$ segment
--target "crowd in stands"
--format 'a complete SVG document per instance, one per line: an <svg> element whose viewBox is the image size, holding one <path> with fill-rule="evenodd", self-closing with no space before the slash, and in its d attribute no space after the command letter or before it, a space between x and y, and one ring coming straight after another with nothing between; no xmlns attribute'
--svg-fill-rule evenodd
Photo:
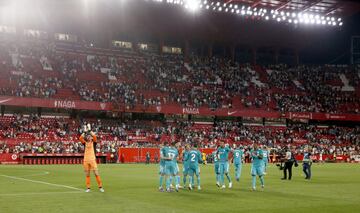
<svg viewBox="0 0 360 213"><path fill-rule="evenodd" d="M360 153L360 127L346 127L332 126L324 127L300 124L284 126L245 125L239 122L230 121L201 124L188 121L163 122L155 121L122 121L107 119L79 119L47 117L13 115L0 117L0 153L82 153L84 149L78 138L82 131L83 124L89 123L98 136L99 142L96 148L98 152L107 153L114 153L120 147L159 147L164 141L176 141L181 145L197 143L203 148L215 148L220 140L224 141L230 145L242 146L247 149L255 142L267 146L275 152L280 152L283 148L293 147L300 154L306 146L312 147L314 153L331 154L343 154Z"/></svg>
<svg viewBox="0 0 360 213"><path fill-rule="evenodd" d="M252 66L248 64L240 64L216 57L208 58L201 58L193 54L187 62L181 55L175 55L141 52L125 55L119 55L109 56L84 52L80 54L70 50L59 50L55 44L43 43L21 43L1 42L0 54L1 70L5 74L0 77L0 95L8 95L26 97L59 98L75 98L88 101L111 102L117 105L132 109L138 106L144 107L171 104L180 106L205 107L213 109L224 108L232 108L241 109L245 108L287 112L359 113L360 105L359 69L352 67L311 66L289 67L285 65L274 65L266 67ZM342 90L344 85L340 78L340 74L344 74L353 90L347 91ZM71 97L60 95L64 88L73 92Z"/></svg>
<svg viewBox="0 0 360 213"><path fill-rule="evenodd" d="M274 99L276 100L279 110L283 111L304 112L321 112L338 113L342 111L353 113L359 113L359 94L358 90L351 92L342 91L342 84L339 77L340 74L351 74L350 76L359 79L359 70L352 70L352 68L346 68L342 67L338 68L328 66L312 67L301 66L290 69L283 65L284 66L275 66L276 70L271 70L270 79L270 85L274 86L282 90L296 91L294 87L295 85L294 81L299 82L298 89L302 90L303 92L293 94L277 93L274 94ZM358 84L358 80L351 81L356 88Z"/></svg>

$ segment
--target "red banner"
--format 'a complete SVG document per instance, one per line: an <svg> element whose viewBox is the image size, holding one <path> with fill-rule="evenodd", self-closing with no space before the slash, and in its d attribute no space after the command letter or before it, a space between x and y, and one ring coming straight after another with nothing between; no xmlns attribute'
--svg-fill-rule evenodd
<svg viewBox="0 0 360 213"><path fill-rule="evenodd" d="M145 162L146 158L146 154L149 153L150 155L150 161L153 162L158 162L160 159L160 149L158 148L119 148L118 153L119 158L119 162L124 163L136 163ZM201 153L211 154L214 150L215 149L209 148L200 149ZM181 150L179 150L179 153L181 153Z"/></svg>
<svg viewBox="0 0 360 213"><path fill-rule="evenodd" d="M146 158L146 153L150 153L150 162L159 162L160 158L159 153L160 152L159 148L121 148L118 150L119 162L124 163L141 163L145 162ZM337 155L335 160L333 155L322 155L322 161L329 160L334 160L337 162L348 162L348 160L349 156L343 155ZM208 148L199 150L203 153L205 153L208 155L212 153L215 149L211 148ZM301 153L300 155L296 155L295 157L298 161L302 161L303 160L303 156ZM312 157L313 160L320 160L320 155L318 154ZM180 156L181 154L181 150L179 150Z"/></svg>
<svg viewBox="0 0 360 213"><path fill-rule="evenodd" d="M299 112L295 112L281 113L276 111L272 111L248 109L233 109L222 108L214 110L206 107L195 108L193 107L184 107L173 105L163 105L159 106L152 106L144 108L145 107L140 106L130 110L125 108L123 111L128 112L158 113L169 114L189 114L198 115L221 116L244 117L276 118L298 119L321 120L327 120L350 121L360 121L360 114L341 114L319 113Z"/></svg>
<svg viewBox="0 0 360 213"><path fill-rule="evenodd" d="M44 154L36 153L21 153L20 156L22 157L26 156L24 157L81 157L85 155L82 153L72 153L62 154L48 153ZM102 156L106 156L109 154L104 154L98 153L95 155L99 157Z"/></svg>
<svg viewBox="0 0 360 213"><path fill-rule="evenodd" d="M152 113L175 114L190 114L197 115L220 116L245 117L275 118L299 119L320 120L356 121L360 121L360 114L340 114L320 113L298 112L281 113L276 111L272 111L248 109L233 109L222 108L213 110L207 107L183 107L176 105L167 104L167 105L154 106L144 107L143 105L139 105L132 109L128 109L122 105L120 111L129 112ZM48 99L15 97L7 96L0 96L0 105L20 106L31 107L59 108L68 109L77 109L105 111L109 111L113 109L112 103L91 102L89 101L70 100Z"/></svg>
<svg viewBox="0 0 360 213"><path fill-rule="evenodd" d="M348 121L360 121L360 115L358 114L337 114L323 113L319 113L299 112L288 112L290 113L286 113L286 118L293 119L300 119L319 120L329 120Z"/></svg>
<svg viewBox="0 0 360 213"><path fill-rule="evenodd" d="M183 107L175 105L169 105L154 106L146 107L139 106L134 109L124 109L124 111L129 112L145 112L152 113L175 114L186 114L201 115L218 116L222 116L245 117L254 117L275 118L280 118L281 113L274 111L259 110L243 109L234 109L222 108L213 110L207 107L202 107L198 108L194 107Z"/></svg>
<svg viewBox="0 0 360 213"><path fill-rule="evenodd" d="M84 155L80 153L76 154L51 154L53 153L48 154L22 153L18 154L12 153L1 153L0 156L0 164L78 164L82 163L83 156ZM104 154L98 153L100 154L96 154L97 160L98 163L105 162L100 160L106 158L106 161L112 161L110 153Z"/></svg>
<svg viewBox="0 0 360 213"><path fill-rule="evenodd" d="M0 154L0 164L19 164L20 162L20 156L19 154L7 153L4 153Z"/></svg>
<svg viewBox="0 0 360 213"><path fill-rule="evenodd" d="M322 155L320 159L320 154L316 154L311 157L313 161L326 161L330 160L331 161L344 162L348 162L349 156L345 155L341 155L333 156L335 155L326 154ZM303 160L303 155L301 154L302 155L297 155L295 156L296 160L301 161Z"/></svg>
<svg viewBox="0 0 360 213"><path fill-rule="evenodd" d="M126 163L132 163L137 162L135 163L145 162L146 158L146 154L149 153L151 162L158 162L160 158L159 153L159 148L120 148L118 152L119 156L119 162ZM84 154L41 154L23 153L19 154L9 153L2 153L0 156L0 164L18 164L22 162L22 157L80 157ZM339 162L348 162L349 156L343 155L336 155L338 156L331 155L327 155L323 154L322 157L322 161L331 160ZM214 149L209 148L205 149L200 149L200 151L208 155L212 153ZM96 157L106 157L108 161L110 158L110 154L97 154ZM312 159L317 161L321 160L319 154L312 156ZM303 161L303 155L296 155L296 160Z"/></svg>
<svg viewBox="0 0 360 213"><path fill-rule="evenodd" d="M94 110L101 111L105 110L108 111L112 109L112 105L110 103L92 102L88 101L70 100L49 99L31 98L18 97L4 96L0 96L0 105L20 106L33 107L55 108L72 109Z"/></svg>

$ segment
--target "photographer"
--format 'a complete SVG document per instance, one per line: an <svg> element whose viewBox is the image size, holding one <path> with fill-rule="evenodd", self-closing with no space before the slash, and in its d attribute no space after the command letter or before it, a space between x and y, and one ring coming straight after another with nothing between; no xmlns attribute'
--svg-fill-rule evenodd
<svg viewBox="0 0 360 213"><path fill-rule="evenodd" d="M295 166L297 167L297 163L295 159L294 154L290 149L289 147L286 151L284 160L285 164L283 169L284 175L282 179L282 180L286 180L288 176L288 180L291 180L292 176L292 168L295 162ZM287 170L289 174L287 175Z"/></svg>

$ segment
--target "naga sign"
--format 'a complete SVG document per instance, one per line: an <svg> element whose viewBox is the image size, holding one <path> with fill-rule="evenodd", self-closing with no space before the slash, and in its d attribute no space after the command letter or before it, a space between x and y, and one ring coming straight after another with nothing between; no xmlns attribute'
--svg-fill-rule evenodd
<svg viewBox="0 0 360 213"><path fill-rule="evenodd" d="M90 101L72 100L46 99L34 98L22 97L18 97L0 96L0 105L11 106L37 107L50 108L76 109L80 109L85 110L108 111L112 110L112 103L92 102Z"/></svg>
<svg viewBox="0 0 360 213"><path fill-rule="evenodd" d="M187 108L183 108L182 111L183 114L200 114L200 112L199 108L185 107Z"/></svg>
<svg viewBox="0 0 360 213"><path fill-rule="evenodd" d="M76 107L75 101L58 100L55 100L54 103L55 108L71 108L75 109Z"/></svg>

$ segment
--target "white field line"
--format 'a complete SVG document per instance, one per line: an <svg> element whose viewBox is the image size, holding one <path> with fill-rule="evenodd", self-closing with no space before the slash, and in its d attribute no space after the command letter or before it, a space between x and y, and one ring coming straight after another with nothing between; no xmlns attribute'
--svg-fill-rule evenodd
<svg viewBox="0 0 360 213"><path fill-rule="evenodd" d="M55 184L42 181L33 180L19 177L3 175L0 175L0 177L4 177L17 180L26 181L34 183L36 183L52 186L56 187L60 187L74 190L79 191L83 191L83 189L78 188L70 186L59 184Z"/></svg>
<svg viewBox="0 0 360 213"><path fill-rule="evenodd" d="M0 194L0 197L7 196L21 196L38 195L49 195L66 194L81 193L83 192L77 191L68 191L66 192L47 192L31 193L16 193L4 194Z"/></svg>
<svg viewBox="0 0 360 213"><path fill-rule="evenodd" d="M38 174L23 175L19 177L25 178L23 177L29 177L40 176L44 176L50 174L50 172L45 171L45 172Z"/></svg>

